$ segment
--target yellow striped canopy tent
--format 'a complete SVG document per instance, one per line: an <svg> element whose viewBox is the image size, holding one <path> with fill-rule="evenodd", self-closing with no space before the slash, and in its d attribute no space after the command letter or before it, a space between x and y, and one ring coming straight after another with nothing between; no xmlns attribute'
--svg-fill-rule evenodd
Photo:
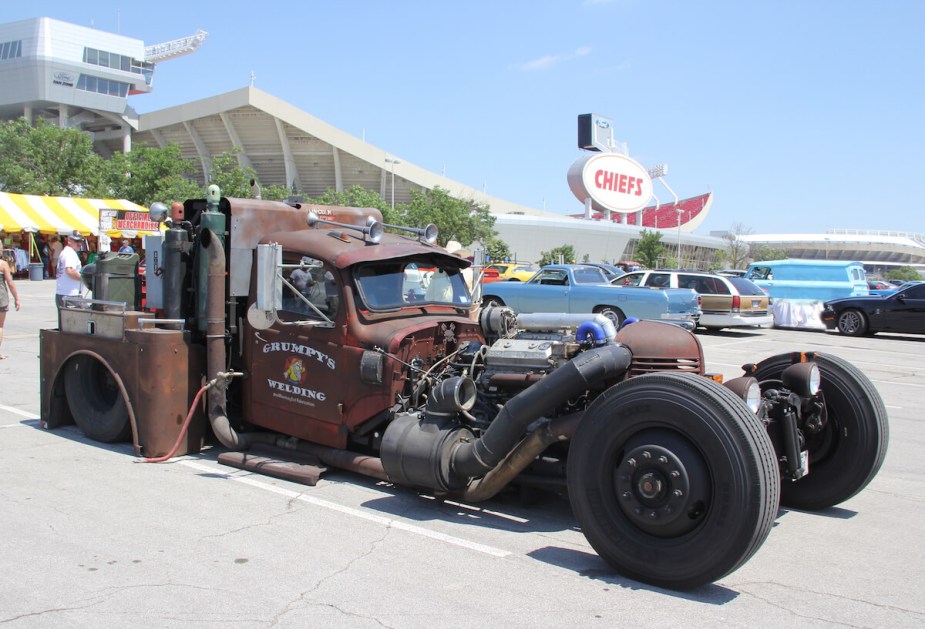
<svg viewBox="0 0 925 629"><path fill-rule="evenodd" d="M24 232L64 235L76 229L84 235L99 235L100 210L119 210L125 220L111 223L113 227L120 224L122 229L104 229L105 233L112 238L131 237L155 233L159 229L147 219L148 208L123 199L91 199L67 197L53 197L6 193L0 192L0 231L11 232ZM144 216L134 215L142 212Z"/></svg>

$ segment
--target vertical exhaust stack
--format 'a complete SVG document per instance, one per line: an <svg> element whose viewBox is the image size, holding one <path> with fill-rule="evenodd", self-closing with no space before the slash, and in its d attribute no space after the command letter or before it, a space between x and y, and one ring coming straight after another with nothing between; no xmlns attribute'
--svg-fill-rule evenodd
<svg viewBox="0 0 925 629"><path fill-rule="evenodd" d="M201 232L201 244L208 258L207 275L206 337L208 388L208 414L210 423L217 439L227 448L234 451L247 450L255 443L275 443L277 436L270 433L260 433L238 434L231 426L227 417L226 404L226 391L232 375L226 371L225 328L225 277L226 265L224 245L212 230L206 229Z"/></svg>

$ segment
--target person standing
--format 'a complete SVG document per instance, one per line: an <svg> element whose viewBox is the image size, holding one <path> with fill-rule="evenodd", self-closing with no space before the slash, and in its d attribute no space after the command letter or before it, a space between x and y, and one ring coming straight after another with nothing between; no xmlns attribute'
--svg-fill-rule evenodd
<svg viewBox="0 0 925 629"><path fill-rule="evenodd" d="M131 245L130 241L127 239L123 239L121 248L120 248L118 253L127 253L129 254L134 253L134 249Z"/></svg>
<svg viewBox="0 0 925 629"><path fill-rule="evenodd" d="M80 295L81 277L80 273L82 265L76 249L82 245L83 237L79 231L75 230L67 235L66 244L59 254L57 267L56 304L59 310L64 307L64 297Z"/></svg>
<svg viewBox="0 0 925 629"><path fill-rule="evenodd" d="M61 240L56 234L50 240L51 268L51 272L55 278L56 277L56 273L58 258L63 247Z"/></svg>
<svg viewBox="0 0 925 629"><path fill-rule="evenodd" d="M43 279L48 279L49 275L50 249L47 241L44 236L40 235L38 238L38 243L39 255L43 268Z"/></svg>
<svg viewBox="0 0 925 629"><path fill-rule="evenodd" d="M9 264L4 260L0 259L0 344L2 344L3 336L3 331L6 315L9 308L9 294L13 294L14 306L17 311L20 309L20 302ZM6 355L0 354L0 360L6 359Z"/></svg>

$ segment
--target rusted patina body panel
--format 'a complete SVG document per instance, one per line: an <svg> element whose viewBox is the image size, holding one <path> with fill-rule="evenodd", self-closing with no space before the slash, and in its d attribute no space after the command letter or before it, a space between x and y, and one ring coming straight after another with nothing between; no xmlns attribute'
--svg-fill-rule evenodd
<svg viewBox="0 0 925 629"><path fill-rule="evenodd" d="M372 244L357 229L321 223L309 229L304 221L308 208L325 220L363 227L367 217L382 220L378 210L305 206L298 210L283 205L268 215L263 203L235 199L231 201L232 229L232 248L241 247L253 258L252 248L259 243L280 243L291 264L306 255L330 265L341 301L333 327L277 324L266 330L255 330L245 322L242 358L251 376L242 383L244 419L257 426L336 448L346 447L350 433L371 425L396 403L397 395L406 388L407 368L404 364L421 357L428 366L465 340L484 340L479 326L468 317L468 309L430 306L407 307L391 312L372 312L359 300L351 271L357 264L423 255L444 266L466 267L468 262L411 236L386 233L378 244Z"/></svg>
<svg viewBox="0 0 925 629"><path fill-rule="evenodd" d="M123 339L42 329L40 334L41 420L44 427L53 428L74 422L65 395L63 371L71 359L79 355L95 356L120 383L132 423L133 444L137 454L149 457L166 455L174 444L196 393L202 384L200 380L205 364L203 348L189 344L188 334L180 331L153 329L130 329L125 331ZM195 410L189 429L176 454L195 453L201 449L206 428L205 416L200 408Z"/></svg>
<svg viewBox="0 0 925 629"><path fill-rule="evenodd" d="M349 432L359 429L395 404L397 394L406 387L407 368L395 359L408 363L419 357L429 366L465 341L483 341L482 332L477 323L452 308L407 308L391 313L361 313L358 298L349 285L340 293L343 301L333 327L276 325L266 330L256 330L245 323L243 359L251 375L242 385L245 419L256 425L313 442L340 448L346 447ZM377 347L396 358L376 352ZM338 282L350 281L345 274Z"/></svg>
<svg viewBox="0 0 925 629"><path fill-rule="evenodd" d="M702 347L694 335L679 327L669 323L650 321L646 321L626 326L620 330L615 340L631 349L633 356L631 366L625 377L631 377L653 372L676 371L692 373L700 375L704 374L704 359Z"/></svg>
<svg viewBox="0 0 925 629"><path fill-rule="evenodd" d="M358 223L363 224L368 216L381 222L382 216L378 210L370 208L351 208L332 206L320 206L304 204L298 207L279 202L235 198L223 199L220 209L229 215L230 245L227 249L229 260L229 295L234 296L245 296L249 294L251 274L256 245L261 242L277 242L276 238L267 238L268 233L286 237L311 230L306 223L308 212L313 211L323 219L338 222ZM320 230L325 227L330 231L331 226L318 226L314 230Z"/></svg>

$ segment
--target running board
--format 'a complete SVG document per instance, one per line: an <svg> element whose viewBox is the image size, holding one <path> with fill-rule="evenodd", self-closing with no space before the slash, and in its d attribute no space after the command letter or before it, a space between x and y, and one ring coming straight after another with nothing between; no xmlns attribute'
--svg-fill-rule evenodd
<svg viewBox="0 0 925 629"><path fill-rule="evenodd" d="M257 446L246 452L226 452L218 455L218 462L225 465L311 486L315 486L321 475L329 469L321 464L320 460L312 455L266 446Z"/></svg>

